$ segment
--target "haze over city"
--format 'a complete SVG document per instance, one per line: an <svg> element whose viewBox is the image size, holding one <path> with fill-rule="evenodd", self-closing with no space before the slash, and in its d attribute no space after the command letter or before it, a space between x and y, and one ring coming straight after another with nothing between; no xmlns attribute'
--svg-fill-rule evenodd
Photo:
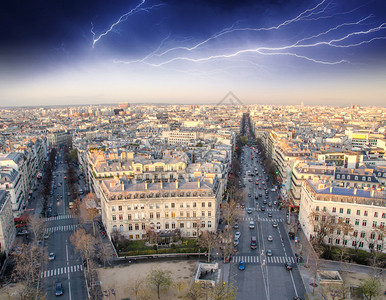
<svg viewBox="0 0 386 300"><path fill-rule="evenodd" d="M0 107L8 106L116 103L121 101L141 103L169 103L188 104L217 103L229 91L233 91L245 104L299 104L303 102L307 105L340 105L361 104L382 106L385 102L386 1L307 1L303 0L275 1L172 1L145 0L129 1L71 1L26 1L21 4L13 1L3 5L0 14Z"/></svg>

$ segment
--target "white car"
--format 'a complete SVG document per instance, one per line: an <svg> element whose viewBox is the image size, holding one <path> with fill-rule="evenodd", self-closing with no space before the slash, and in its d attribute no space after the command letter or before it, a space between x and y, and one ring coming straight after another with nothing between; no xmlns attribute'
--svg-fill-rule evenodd
<svg viewBox="0 0 386 300"><path fill-rule="evenodd" d="M269 240L267 241L273 241L273 238L270 234L267 239Z"/></svg>
<svg viewBox="0 0 386 300"><path fill-rule="evenodd" d="M49 261L51 261L55 260L55 256L56 257L54 253L52 251L49 255Z"/></svg>
<svg viewBox="0 0 386 300"><path fill-rule="evenodd" d="M236 232L235 235L235 239L239 239L241 235L241 233L240 232Z"/></svg>
<svg viewBox="0 0 386 300"><path fill-rule="evenodd" d="M250 221L249 226L250 229L254 229L255 227L254 221Z"/></svg>

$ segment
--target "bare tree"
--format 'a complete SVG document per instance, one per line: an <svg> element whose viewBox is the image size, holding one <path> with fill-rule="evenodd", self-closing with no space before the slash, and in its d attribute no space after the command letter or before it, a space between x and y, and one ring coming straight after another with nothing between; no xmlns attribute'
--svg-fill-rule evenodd
<svg viewBox="0 0 386 300"><path fill-rule="evenodd" d="M96 217L100 214L96 206L96 198L95 194L91 193L89 193L83 200L83 201L79 203L79 217L81 222L84 223L90 223L91 221L93 228L93 232L94 236L96 235L95 224Z"/></svg>
<svg viewBox="0 0 386 300"><path fill-rule="evenodd" d="M153 269L148 276L148 280L150 284L151 284L156 288L157 292L158 299L160 299L160 293L161 289L168 290L172 283L171 272L169 271L165 271L158 269Z"/></svg>
<svg viewBox="0 0 386 300"><path fill-rule="evenodd" d="M147 294L148 294L146 290L146 278L140 277L133 281L131 281L128 288L130 292L131 292L135 295L135 299L144 299L143 296Z"/></svg>
<svg viewBox="0 0 386 300"><path fill-rule="evenodd" d="M103 261L104 267L106 267L106 263L110 257L112 257L114 253L112 249L109 244L108 244L101 242L100 242L98 246L98 253L97 255L99 259Z"/></svg>
<svg viewBox="0 0 386 300"><path fill-rule="evenodd" d="M42 248L37 246L36 244L32 244L28 245L23 244L19 246L19 250L15 257L16 264L14 269L14 273L11 275L17 280L21 280L25 282L27 286L34 286L37 282L40 275L40 270L41 262L44 256Z"/></svg>
<svg viewBox="0 0 386 300"><path fill-rule="evenodd" d="M200 283L198 283L194 282L189 288L184 297L185 299L192 300L198 300L203 299L205 295L205 291L202 287Z"/></svg>
<svg viewBox="0 0 386 300"><path fill-rule="evenodd" d="M218 240L219 238L216 232L208 231L203 231L198 238L198 243L200 246L201 247L208 249L208 262L210 262L211 253L212 249L216 247L218 244Z"/></svg>
<svg viewBox="0 0 386 300"><path fill-rule="evenodd" d="M237 296L237 287L235 287L232 283L226 282L220 282L211 289L209 293L210 297L211 300L235 300Z"/></svg>
<svg viewBox="0 0 386 300"><path fill-rule="evenodd" d="M34 234L36 242L37 241L39 241L43 239L46 227L46 225L44 219L36 215L35 215L28 219L28 224Z"/></svg>

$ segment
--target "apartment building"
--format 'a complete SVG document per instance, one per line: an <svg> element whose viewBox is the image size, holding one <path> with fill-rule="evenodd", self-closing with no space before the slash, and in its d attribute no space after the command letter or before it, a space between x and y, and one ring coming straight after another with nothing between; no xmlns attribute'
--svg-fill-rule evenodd
<svg viewBox="0 0 386 300"><path fill-rule="evenodd" d="M7 191L0 190L0 252L6 253L8 255L11 249L16 235L16 231L13 219L14 217L12 211L10 196Z"/></svg>
<svg viewBox="0 0 386 300"><path fill-rule="evenodd" d="M165 182L151 183L145 182L137 183L132 180L115 178L101 181L101 196L102 220L110 237L112 233L117 231L131 239L144 239L149 230L153 230L162 237L178 231L184 237L196 237L200 230L216 231L219 217L219 208L222 195L219 188L219 184L216 178L197 178L191 181L178 180L174 182Z"/></svg>
<svg viewBox="0 0 386 300"><path fill-rule="evenodd" d="M166 139L166 140L169 145L180 144L186 145L193 144L197 142L198 134L196 131L181 131L176 130L172 131L163 131L162 134L162 138Z"/></svg>
<svg viewBox="0 0 386 300"><path fill-rule="evenodd" d="M348 168L357 168L359 167L363 160L363 155L358 152L350 152L346 151L348 152L326 152L317 154L317 159L319 163L324 163L328 165L343 166L341 167Z"/></svg>
<svg viewBox="0 0 386 300"><path fill-rule="evenodd" d="M319 222L337 222L339 221L352 226L352 232L337 230L328 233L324 242L336 245L362 249L368 251L372 249L386 253L386 237L385 233L386 217L386 191L381 191L367 190L352 188L346 188L329 185L325 185L325 181L315 180L307 180L302 186L302 191L300 205L299 221L305 234L308 239L312 239L318 230L317 226L321 226Z"/></svg>
<svg viewBox="0 0 386 300"><path fill-rule="evenodd" d="M20 173L16 170L11 167L4 166L0 166L0 190L8 191L13 213L15 218L19 217L22 212L22 206L24 202L24 198L22 188L22 182Z"/></svg>

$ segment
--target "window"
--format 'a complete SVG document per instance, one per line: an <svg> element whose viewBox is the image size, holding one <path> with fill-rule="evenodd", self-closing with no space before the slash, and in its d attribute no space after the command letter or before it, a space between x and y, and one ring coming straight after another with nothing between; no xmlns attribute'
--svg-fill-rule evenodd
<svg viewBox="0 0 386 300"><path fill-rule="evenodd" d="M165 229L169 229L169 223L167 221L165 224Z"/></svg>
<svg viewBox="0 0 386 300"><path fill-rule="evenodd" d="M196 217L196 211L193 211L193 217Z"/></svg>
<svg viewBox="0 0 386 300"><path fill-rule="evenodd" d="M329 238L328 241L329 244L332 244L332 238Z"/></svg>
<svg viewBox="0 0 386 300"><path fill-rule="evenodd" d="M207 214L208 217L211 217L211 211L208 211Z"/></svg>
<svg viewBox="0 0 386 300"><path fill-rule="evenodd" d="M355 176L355 180L358 181L359 177L358 179L358 176Z"/></svg>
<svg viewBox="0 0 386 300"><path fill-rule="evenodd" d="M340 174L337 174L336 177L338 179L340 179Z"/></svg>
<svg viewBox="0 0 386 300"><path fill-rule="evenodd" d="M361 238L365 238L365 234L366 235L364 231L362 231L360 235Z"/></svg>
<svg viewBox="0 0 386 300"><path fill-rule="evenodd" d="M153 204L149 204L149 209L153 209Z"/></svg>
<svg viewBox="0 0 386 300"><path fill-rule="evenodd" d="M190 208L190 203L188 201L186 204L187 209L188 208Z"/></svg>
<svg viewBox="0 0 386 300"><path fill-rule="evenodd" d="M117 225L114 225L113 227L113 231L116 232L117 232L118 228L117 230Z"/></svg>
<svg viewBox="0 0 386 300"><path fill-rule="evenodd" d="M127 207L127 210L131 210L131 206L129 204Z"/></svg>
<svg viewBox="0 0 386 300"><path fill-rule="evenodd" d="M347 214L351 214L351 209L347 209Z"/></svg>
<svg viewBox="0 0 386 300"><path fill-rule="evenodd" d="M360 210L357 210L356 215L360 216Z"/></svg>
<svg viewBox="0 0 386 300"><path fill-rule="evenodd" d="M157 210L158 209L160 208L160 204L158 202L156 205Z"/></svg>
<svg viewBox="0 0 386 300"><path fill-rule="evenodd" d="M335 216L331 216L331 220L330 218L331 222L331 223L335 223Z"/></svg>
<svg viewBox="0 0 386 300"><path fill-rule="evenodd" d="M324 214L322 217L322 221L325 222L326 220L326 216Z"/></svg>
<svg viewBox="0 0 386 300"><path fill-rule="evenodd" d="M205 202L202 202L202 206L204 209L205 205Z"/></svg>
<svg viewBox="0 0 386 300"><path fill-rule="evenodd" d="M208 221L208 225L207 223L208 228L211 228L211 221Z"/></svg>
<svg viewBox="0 0 386 300"><path fill-rule="evenodd" d="M364 244L363 242L360 242L358 247L361 248L365 245Z"/></svg>
<svg viewBox="0 0 386 300"><path fill-rule="evenodd" d="M129 224L128 226L128 230L131 231L133 230L132 224Z"/></svg>
<svg viewBox="0 0 386 300"><path fill-rule="evenodd" d="M161 229L161 225L160 222L157 222L156 226L157 230L160 230Z"/></svg>
<svg viewBox="0 0 386 300"><path fill-rule="evenodd" d="M205 217L205 211L202 211L202 217Z"/></svg>
<svg viewBox="0 0 386 300"><path fill-rule="evenodd" d="M180 217L184 217L184 212L182 210L180 213Z"/></svg>
<svg viewBox="0 0 386 300"><path fill-rule="evenodd" d="M381 222L380 224L380 228L383 229L385 226L385 222Z"/></svg>
<svg viewBox="0 0 386 300"><path fill-rule="evenodd" d="M362 225L363 226L365 227L367 224L367 220L363 220Z"/></svg>
<svg viewBox="0 0 386 300"><path fill-rule="evenodd" d="M112 220L115 221L116 221L116 215L112 215Z"/></svg>
<svg viewBox="0 0 386 300"><path fill-rule="evenodd" d="M168 203L165 203L164 207L166 208L170 207L168 205Z"/></svg>
<svg viewBox="0 0 386 300"><path fill-rule="evenodd" d="M115 206L112 206L111 209L113 211L115 211Z"/></svg>
<svg viewBox="0 0 386 300"><path fill-rule="evenodd" d="M184 228L184 222L180 222L180 228Z"/></svg>
<svg viewBox="0 0 386 300"><path fill-rule="evenodd" d="M208 207L212 207L212 203L210 202L208 202Z"/></svg>
<svg viewBox="0 0 386 300"><path fill-rule="evenodd" d="M143 204L141 204L141 209L142 211L145 207L145 205Z"/></svg>
<svg viewBox="0 0 386 300"><path fill-rule="evenodd" d="M369 249L374 249L374 244L373 243L369 243Z"/></svg>
<svg viewBox="0 0 386 300"><path fill-rule="evenodd" d="M340 208L340 211L338 212L343 213L343 208Z"/></svg>
<svg viewBox="0 0 386 300"><path fill-rule="evenodd" d="M175 203L171 203L171 208L175 208Z"/></svg>
<svg viewBox="0 0 386 300"><path fill-rule="evenodd" d="M118 210L121 211L122 211L122 206L118 206Z"/></svg>
<svg viewBox="0 0 386 300"><path fill-rule="evenodd" d="M154 218L154 216L153 212L150 212L150 217L149 215L150 219L152 219Z"/></svg>
<svg viewBox="0 0 386 300"><path fill-rule="evenodd" d="M345 222L347 223L345 224L350 224L350 218L346 218Z"/></svg>
<svg viewBox="0 0 386 300"><path fill-rule="evenodd" d="M359 219L356 219L355 221L355 225L359 225Z"/></svg>
<svg viewBox="0 0 386 300"><path fill-rule="evenodd" d="M386 218L386 213L382 213L382 218ZM386 173L385 172L385 174L386 174Z"/></svg>
<svg viewBox="0 0 386 300"><path fill-rule="evenodd" d="M347 240L343 240L342 243L345 247L347 244Z"/></svg>
<svg viewBox="0 0 386 300"><path fill-rule="evenodd" d="M337 229L337 235L340 235L341 234L341 230L339 229Z"/></svg>
<svg viewBox="0 0 386 300"><path fill-rule="evenodd" d="M345 179L345 175L342 175L342 179Z"/></svg>
<svg viewBox="0 0 386 300"><path fill-rule="evenodd" d="M319 211L319 206L316 206L316 211Z"/></svg>
<svg viewBox="0 0 386 300"><path fill-rule="evenodd" d="M371 232L370 237L370 239L375 239L375 232Z"/></svg>
<svg viewBox="0 0 386 300"><path fill-rule="evenodd" d="M353 234L354 237L358 237L358 231L354 231Z"/></svg>
<svg viewBox="0 0 386 300"><path fill-rule="evenodd" d="M189 218L190 218L190 212L186 212L186 217Z"/></svg>
<svg viewBox="0 0 386 300"><path fill-rule="evenodd" d="M333 213L336 213L336 207L333 207L332 210Z"/></svg>
<svg viewBox="0 0 386 300"><path fill-rule="evenodd" d="M377 248L377 251L381 251L382 249L382 245L378 244L376 248ZM386 174L386 173L385 172L385 174Z"/></svg>
<svg viewBox="0 0 386 300"><path fill-rule="evenodd" d="M175 229L176 225L175 227L175 222L172 222L171 226L172 224L172 229Z"/></svg>
<svg viewBox="0 0 386 300"><path fill-rule="evenodd" d="M196 202L193 202L193 206L195 209L196 205Z"/></svg>
<svg viewBox="0 0 386 300"><path fill-rule="evenodd" d="M383 234L379 234L378 236L378 240L382 241L383 239Z"/></svg>
<svg viewBox="0 0 386 300"><path fill-rule="evenodd" d="M122 225L120 225L120 232L123 232L124 230L124 226Z"/></svg>
<svg viewBox="0 0 386 300"><path fill-rule="evenodd" d="M319 219L319 215L315 215L315 221L318 221Z"/></svg>
<svg viewBox="0 0 386 300"><path fill-rule="evenodd" d="M356 247L357 246L357 242L355 241L353 241L352 244L353 247Z"/></svg>
<svg viewBox="0 0 386 300"><path fill-rule="evenodd" d="M169 212L165 212L165 218L169 218Z"/></svg>
<svg viewBox="0 0 386 300"><path fill-rule="evenodd" d="M134 210L137 210L138 208L138 204L134 204Z"/></svg>
<svg viewBox="0 0 386 300"><path fill-rule="evenodd" d="M339 245L340 243L340 239L336 239L335 242L335 244Z"/></svg>
<svg viewBox="0 0 386 300"><path fill-rule="evenodd" d="M135 230L139 230L139 224L135 224Z"/></svg>
<svg viewBox="0 0 386 300"><path fill-rule="evenodd" d="M364 211L364 216L368 216L368 211Z"/></svg>
<svg viewBox="0 0 386 300"><path fill-rule="evenodd" d="M171 217L174 218L175 218L175 214L174 210L171 214Z"/></svg>
<svg viewBox="0 0 386 300"><path fill-rule="evenodd" d="M347 175L347 179L349 180L351 178L350 175Z"/></svg>
<svg viewBox="0 0 386 300"><path fill-rule="evenodd" d="M201 227L204 228L205 228L205 221L202 221L201 223Z"/></svg>
<svg viewBox="0 0 386 300"><path fill-rule="evenodd" d="M184 205L181 201L180 206L181 209L182 207L183 209Z"/></svg>
<svg viewBox="0 0 386 300"><path fill-rule="evenodd" d="M119 215L119 220L123 220L123 215Z"/></svg>
<svg viewBox="0 0 386 300"><path fill-rule="evenodd" d="M374 212L374 217L377 218L378 218L378 212Z"/></svg>
<svg viewBox="0 0 386 300"><path fill-rule="evenodd" d="M372 227L374 228L377 227L377 221L373 221Z"/></svg>
<svg viewBox="0 0 386 300"><path fill-rule="evenodd" d="M156 212L156 218L159 219L160 219L160 212Z"/></svg>

